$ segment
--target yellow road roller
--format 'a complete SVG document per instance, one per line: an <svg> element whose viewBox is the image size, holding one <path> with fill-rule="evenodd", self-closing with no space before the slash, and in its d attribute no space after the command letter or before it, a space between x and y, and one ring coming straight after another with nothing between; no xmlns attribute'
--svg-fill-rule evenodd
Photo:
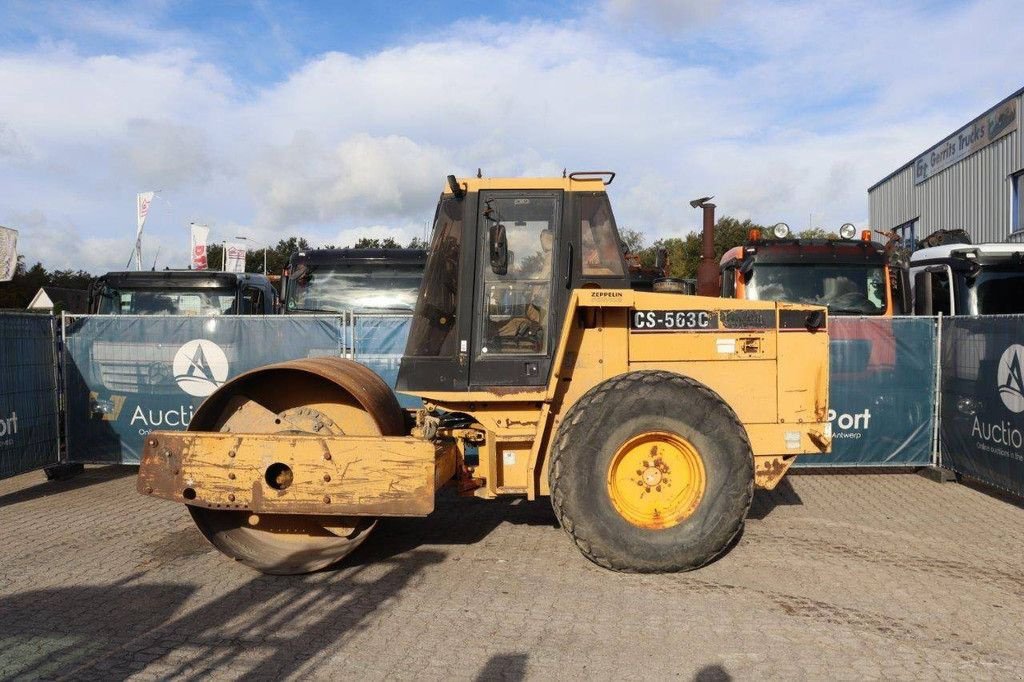
<svg viewBox="0 0 1024 682"><path fill-rule="evenodd" d="M185 504L201 532L224 554L266 574L296 574L318 570L342 559L362 543L382 517L429 515L440 487L453 486L460 495L491 499L500 495L549 496L560 524L587 558L609 569L634 573L694 570L721 555L741 531L755 487L774 488L798 455L828 453L828 317L824 307L633 291L607 192L611 173L574 173L554 178L448 178L436 210L429 255L397 381L397 390L423 399L422 408L402 411L390 387L368 368L343 358L300 359L259 368L226 382L198 408L187 432L153 432L146 441L138 479L139 493Z"/></svg>

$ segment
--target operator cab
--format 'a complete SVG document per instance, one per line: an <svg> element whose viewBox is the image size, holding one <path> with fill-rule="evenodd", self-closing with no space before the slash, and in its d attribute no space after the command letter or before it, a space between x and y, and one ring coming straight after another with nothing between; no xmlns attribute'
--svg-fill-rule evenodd
<svg viewBox="0 0 1024 682"><path fill-rule="evenodd" d="M279 306L277 291L266 276L253 273L234 273L204 270L176 270L166 269L162 271L129 271L109 272L95 279L89 288L89 311L94 314L127 315L192 315L203 316L226 315L263 315L276 313Z"/></svg>
<svg viewBox="0 0 1024 682"><path fill-rule="evenodd" d="M1005 243L970 244L961 242L938 245L916 250L910 258L910 273L914 287L914 312L918 315L972 315L1017 314L1024 312L1024 245Z"/></svg>
<svg viewBox="0 0 1024 682"><path fill-rule="evenodd" d="M463 391L493 387L538 387L546 384L571 290L578 288L629 289L630 281L606 188L615 174L603 173L574 173L562 178L526 179L471 178L457 180L453 175L439 201L424 277L398 379L397 390Z"/></svg>
<svg viewBox="0 0 1024 682"><path fill-rule="evenodd" d="M414 309L426 259L426 251L422 249L345 248L341 249L309 249L292 254L286 274L284 287L285 313L339 313L343 312L408 313Z"/></svg>

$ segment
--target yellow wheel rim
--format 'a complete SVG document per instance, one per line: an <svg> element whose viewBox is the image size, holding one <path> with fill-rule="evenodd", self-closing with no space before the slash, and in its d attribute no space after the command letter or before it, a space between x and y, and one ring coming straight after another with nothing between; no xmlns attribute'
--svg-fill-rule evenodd
<svg viewBox="0 0 1024 682"><path fill-rule="evenodd" d="M706 475L702 459L691 443L675 434L664 432L648 432L632 438L619 447L610 464L607 481L608 491L613 504L619 514L633 525L650 529L662 529L675 526L690 516L700 503L706 488Z"/></svg>

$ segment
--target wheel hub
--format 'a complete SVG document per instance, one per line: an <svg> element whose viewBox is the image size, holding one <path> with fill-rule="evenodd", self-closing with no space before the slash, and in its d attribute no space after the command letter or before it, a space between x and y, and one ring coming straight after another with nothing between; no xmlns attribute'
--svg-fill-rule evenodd
<svg viewBox="0 0 1024 682"><path fill-rule="evenodd" d="M700 503L706 487L706 476L702 459L694 446L678 435L666 432L649 432L635 436L619 447L612 459L608 472L607 487L612 503L622 517L636 526L652 529L667 528L676 525L689 517Z"/></svg>

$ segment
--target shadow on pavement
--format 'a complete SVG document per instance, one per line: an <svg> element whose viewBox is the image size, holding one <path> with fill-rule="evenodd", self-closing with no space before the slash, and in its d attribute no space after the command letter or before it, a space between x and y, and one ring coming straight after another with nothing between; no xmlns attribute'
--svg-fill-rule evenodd
<svg viewBox="0 0 1024 682"><path fill-rule="evenodd" d="M526 678L526 667L528 655L521 653L503 654L492 656L476 678L477 682L488 682L496 680L506 682L518 682Z"/></svg>
<svg viewBox="0 0 1024 682"><path fill-rule="evenodd" d="M438 492L435 510L430 516L419 518L384 518L363 545L340 565L341 567L381 561L426 545L471 545L481 541L503 523L560 528L547 497L528 502L525 498L502 498L487 500L459 497L448 488Z"/></svg>
<svg viewBox="0 0 1024 682"><path fill-rule="evenodd" d="M123 478L137 475L138 466L111 465L92 468L86 468L84 472L68 479L48 481L43 479L44 475L42 471L35 473L40 477L40 482L27 488L0 496L0 508L45 497Z"/></svg>
<svg viewBox="0 0 1024 682"><path fill-rule="evenodd" d="M704 667L698 671L694 677L694 682L728 682L734 678L726 671L724 667L719 664L713 664Z"/></svg>
<svg viewBox="0 0 1024 682"><path fill-rule="evenodd" d="M794 506L803 504L802 500L792 486L788 478L783 478L778 484L774 490L755 489L752 503L747 518L757 520L764 520L777 506Z"/></svg>
<svg viewBox="0 0 1024 682"><path fill-rule="evenodd" d="M216 672L242 679L278 679L294 674L320 654L340 651L351 636L366 627L366 620L384 604L399 594L424 567L441 562L444 554L433 551L415 551L404 557L386 560L375 565L302 577L258 576L197 608L181 612L198 586L168 583L142 583L137 576L110 586L84 586L27 592L6 597L0 606L0 678L54 676L82 678L126 678L154 666L161 678L204 678Z"/></svg>

